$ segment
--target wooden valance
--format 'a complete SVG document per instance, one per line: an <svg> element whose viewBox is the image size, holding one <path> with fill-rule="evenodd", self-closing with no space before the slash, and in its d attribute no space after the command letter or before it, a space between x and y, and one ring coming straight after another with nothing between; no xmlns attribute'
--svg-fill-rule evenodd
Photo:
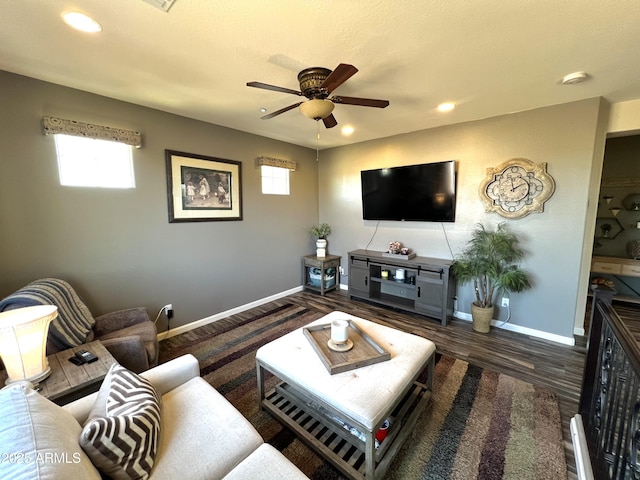
<svg viewBox="0 0 640 480"><path fill-rule="evenodd" d="M49 116L43 116L43 126L45 135L58 134L63 134L118 142L131 145L139 149L142 145L140 132L124 129L86 123Z"/></svg>
<svg viewBox="0 0 640 480"><path fill-rule="evenodd" d="M260 166L264 165L282 168L288 169L295 172L297 165L295 161L275 158L271 157L261 156L257 158L257 164Z"/></svg>

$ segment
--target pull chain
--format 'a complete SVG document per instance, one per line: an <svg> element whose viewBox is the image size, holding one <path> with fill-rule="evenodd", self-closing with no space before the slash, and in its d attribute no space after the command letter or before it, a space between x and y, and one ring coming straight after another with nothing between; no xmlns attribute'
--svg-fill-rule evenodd
<svg viewBox="0 0 640 480"><path fill-rule="evenodd" d="M317 132L316 139L316 160L318 163L319 159L319 140L320 136L319 129L319 120L316 120L316 128Z"/></svg>

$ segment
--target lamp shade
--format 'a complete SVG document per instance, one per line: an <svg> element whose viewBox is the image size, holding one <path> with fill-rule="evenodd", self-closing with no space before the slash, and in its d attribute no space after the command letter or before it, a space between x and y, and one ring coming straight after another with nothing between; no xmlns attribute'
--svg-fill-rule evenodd
<svg viewBox="0 0 640 480"><path fill-rule="evenodd" d="M51 372L46 356L46 344L49 326L51 322L57 315L57 307L52 305L43 305L21 308L0 313L0 355L6 368L8 377L6 383L25 380L35 383L45 379Z"/></svg>
<svg viewBox="0 0 640 480"><path fill-rule="evenodd" d="M301 111L306 117L317 120L323 119L331 114L334 108L334 104L328 100L317 99L314 99L303 102L299 107Z"/></svg>

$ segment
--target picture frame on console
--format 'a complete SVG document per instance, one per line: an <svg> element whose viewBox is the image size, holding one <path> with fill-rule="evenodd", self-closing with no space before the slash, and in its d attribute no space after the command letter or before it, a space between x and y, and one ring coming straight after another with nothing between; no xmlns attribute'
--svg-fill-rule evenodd
<svg viewBox="0 0 640 480"><path fill-rule="evenodd" d="M202 155L169 150L165 150L165 155L167 175L167 191L169 222L230 221L242 221L241 162Z"/></svg>

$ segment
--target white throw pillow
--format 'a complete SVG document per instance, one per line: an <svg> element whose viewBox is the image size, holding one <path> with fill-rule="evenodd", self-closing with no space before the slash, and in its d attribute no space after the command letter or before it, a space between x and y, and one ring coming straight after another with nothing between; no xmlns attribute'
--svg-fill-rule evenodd
<svg viewBox="0 0 640 480"><path fill-rule="evenodd" d="M82 428L72 415L35 391L29 382L17 382L0 390L0 479L27 479L50 480L66 478L73 479L101 479L100 474L77 443Z"/></svg>

